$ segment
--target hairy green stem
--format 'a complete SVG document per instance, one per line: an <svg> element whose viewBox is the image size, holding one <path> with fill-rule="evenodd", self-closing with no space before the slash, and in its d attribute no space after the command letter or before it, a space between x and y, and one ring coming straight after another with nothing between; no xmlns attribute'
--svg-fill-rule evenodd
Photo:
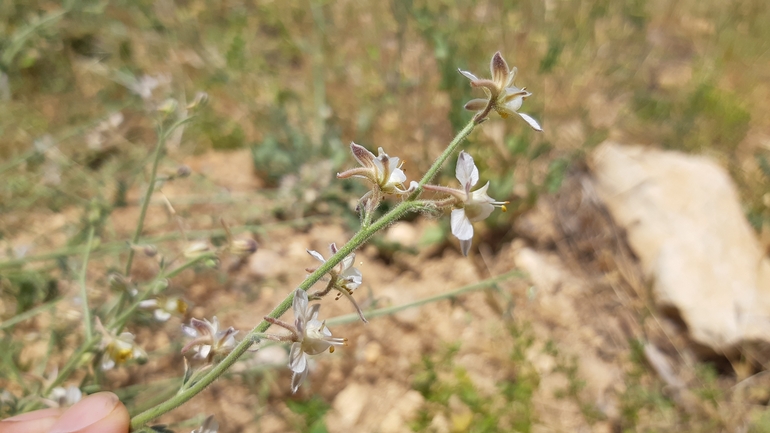
<svg viewBox="0 0 770 433"><path fill-rule="evenodd" d="M205 374L194 384L187 389L159 405L137 415L131 419L131 429L138 429L151 420L170 411L186 402L209 385L234 364L250 347L254 342L253 336L264 333L270 325L269 321L263 320L221 361ZM299 289L306 291L317 282L335 266L380 230L399 219L405 214L411 210L423 207L425 203L412 201L406 201L401 203L385 215L355 235L331 257L299 285ZM266 317L278 318L282 315L291 307L293 299L293 291L277 306Z"/></svg>
<svg viewBox="0 0 770 433"><path fill-rule="evenodd" d="M79 280L81 300L83 305L83 318L85 329L85 340L91 340L93 337L93 326L87 293L86 282L86 275L90 252L95 232L95 227L92 223L89 228L87 241L81 270Z"/></svg>
<svg viewBox="0 0 770 433"><path fill-rule="evenodd" d="M460 144L472 131L476 125L472 120L457 135L420 181L419 188L406 199L380 218L360 230L330 258L312 273L299 285L299 289L306 291L316 283L335 266L371 238L374 234L395 222L409 212L425 208L426 203L416 200L425 184L429 182L441 168L444 163ZM232 366L254 343L254 337L265 332L270 326L269 321L263 320L245 336L242 340L224 359L214 366L193 385L166 401L133 417L131 421L131 429L135 430L140 428L150 421L182 405L204 389ZM292 305L293 297L293 291L277 306L270 313L267 317L276 319L283 315Z"/></svg>
<svg viewBox="0 0 770 433"><path fill-rule="evenodd" d="M466 139L477 125L472 119L455 137L450 143L425 174L419 182L418 188L409 196L408 200L413 200L421 194L424 185L431 181L443 166L445 162L457 149L462 141Z"/></svg>

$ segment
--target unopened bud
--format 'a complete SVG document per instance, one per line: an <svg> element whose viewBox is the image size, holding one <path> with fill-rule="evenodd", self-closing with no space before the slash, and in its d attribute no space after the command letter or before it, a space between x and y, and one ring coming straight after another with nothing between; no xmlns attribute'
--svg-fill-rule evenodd
<svg viewBox="0 0 770 433"><path fill-rule="evenodd" d="M256 252L258 248L258 244L255 240L248 238L243 239L238 239L233 241L230 247L230 252L235 255L241 257L248 256Z"/></svg>
<svg viewBox="0 0 770 433"><path fill-rule="evenodd" d="M203 241L198 241L191 244L184 250L183 255L188 259L193 259L197 258L206 253L210 251L211 249L208 243Z"/></svg>
<svg viewBox="0 0 770 433"><path fill-rule="evenodd" d="M88 216L88 222L91 224L97 224L99 221L101 217L101 213L99 209L98 208L94 208L89 211Z"/></svg>
<svg viewBox="0 0 770 433"><path fill-rule="evenodd" d="M178 102L173 98L169 98L164 101L157 109L157 111L165 116L167 116L175 112L178 106Z"/></svg>
<svg viewBox="0 0 770 433"><path fill-rule="evenodd" d="M209 97L206 92L201 91L197 92L193 101L186 106L187 110L194 110L199 109L207 105Z"/></svg>
<svg viewBox="0 0 770 433"><path fill-rule="evenodd" d="M134 251L145 255L146 256L151 258L156 256L158 252L157 247L153 245L132 245L131 247Z"/></svg>
<svg viewBox="0 0 770 433"><path fill-rule="evenodd" d="M189 176L191 173L191 168L186 165L182 165L176 169L176 176L180 178L184 178Z"/></svg>
<svg viewBox="0 0 770 433"><path fill-rule="evenodd" d="M113 273L109 275L108 280L109 287L117 292L126 293L133 297L138 293L137 289L135 287L128 278L121 274L117 273Z"/></svg>

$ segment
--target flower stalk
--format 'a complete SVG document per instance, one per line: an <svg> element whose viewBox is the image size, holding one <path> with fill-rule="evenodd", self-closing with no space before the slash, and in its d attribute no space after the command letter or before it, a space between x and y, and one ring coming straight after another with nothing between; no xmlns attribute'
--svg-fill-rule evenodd
<svg viewBox="0 0 770 433"><path fill-rule="evenodd" d="M336 266L379 231L400 219L407 213L425 208L426 203L417 199L424 186L435 176L452 153L456 151L459 145L473 130L477 125L472 119L455 137L426 173L409 196L383 216L360 229L347 243L342 246L303 281L297 288L305 292L326 275ZM263 336L271 324L269 320L262 320L240 341L230 353L203 375L193 384L170 399L133 417L131 423L131 430L140 428L150 421L182 405L204 389L230 368L257 341ZM294 293L293 291L265 317L277 319L292 307Z"/></svg>

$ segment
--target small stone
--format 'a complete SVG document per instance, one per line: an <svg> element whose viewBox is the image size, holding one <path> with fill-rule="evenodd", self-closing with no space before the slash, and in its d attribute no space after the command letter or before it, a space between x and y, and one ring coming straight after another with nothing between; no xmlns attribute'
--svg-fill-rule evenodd
<svg viewBox="0 0 770 433"><path fill-rule="evenodd" d="M368 403L368 398L371 391L362 385L355 383L351 383L337 395L333 402L332 406L339 416L339 421L341 426L349 428L356 426L364 409Z"/></svg>
<svg viewBox="0 0 770 433"><path fill-rule="evenodd" d="M382 353L382 346L377 342L370 342L365 346L364 353L364 358L367 363L375 363L380 357Z"/></svg>

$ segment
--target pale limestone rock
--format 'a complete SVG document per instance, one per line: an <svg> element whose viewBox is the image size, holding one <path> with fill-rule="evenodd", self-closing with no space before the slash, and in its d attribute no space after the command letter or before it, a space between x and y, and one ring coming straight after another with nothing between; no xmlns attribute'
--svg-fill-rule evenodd
<svg viewBox="0 0 770 433"><path fill-rule="evenodd" d="M654 280L654 293L659 306L676 308L687 325L692 339L718 352L727 352L743 341L770 342L770 265L742 211L734 185L724 169L708 158L652 149L605 142L593 153L591 164L596 191L619 226L625 228L630 245L640 260L646 275Z"/></svg>

